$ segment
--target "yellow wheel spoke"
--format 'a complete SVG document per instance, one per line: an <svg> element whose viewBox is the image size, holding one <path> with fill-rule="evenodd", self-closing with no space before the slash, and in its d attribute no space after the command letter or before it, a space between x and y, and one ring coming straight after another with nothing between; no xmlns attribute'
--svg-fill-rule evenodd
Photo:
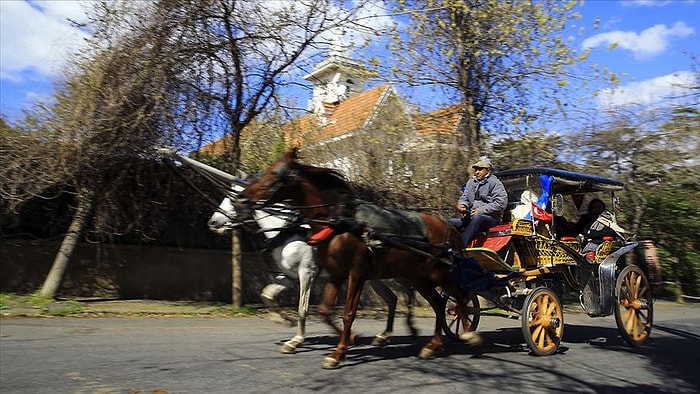
<svg viewBox="0 0 700 394"><path fill-rule="evenodd" d="M547 305L547 309L545 314L545 317L549 317L552 316L554 311L556 307L556 303L552 302Z"/></svg>
<svg viewBox="0 0 700 394"><path fill-rule="evenodd" d="M634 276L634 299L638 299L640 294L641 288L642 276L635 273Z"/></svg>
<svg viewBox="0 0 700 394"><path fill-rule="evenodd" d="M532 314L530 315L530 319L529 326L531 327L540 326L542 320L539 314Z"/></svg>
<svg viewBox="0 0 700 394"><path fill-rule="evenodd" d="M533 342L537 342L539 337L541 334L542 327L541 326L537 326L530 332L532 332L531 337L533 341Z"/></svg>
<svg viewBox="0 0 700 394"><path fill-rule="evenodd" d="M539 334L537 343L539 348L543 349L544 347L546 336L546 330L542 329L541 325L539 328Z"/></svg>
<svg viewBox="0 0 700 394"><path fill-rule="evenodd" d="M626 332L631 333L632 329L636 323L636 319L637 315L633 309L629 309L629 316L626 321L625 328L626 328Z"/></svg>
<svg viewBox="0 0 700 394"><path fill-rule="evenodd" d="M637 338L639 335L639 319L637 318L637 314L635 314L633 320L632 318L633 322L630 332L630 334L633 338Z"/></svg>

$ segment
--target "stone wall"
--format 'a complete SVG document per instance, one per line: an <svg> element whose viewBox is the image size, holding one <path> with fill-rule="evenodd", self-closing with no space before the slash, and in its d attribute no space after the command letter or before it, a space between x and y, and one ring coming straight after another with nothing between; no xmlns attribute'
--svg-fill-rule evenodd
<svg viewBox="0 0 700 394"><path fill-rule="evenodd" d="M182 249L170 247L89 244L83 243L78 246L57 293L57 297L67 297L214 301L231 302L231 254L228 250ZM3 240L0 243L0 291L26 294L39 290L49 271L60 245L58 241ZM272 278L273 264L268 254L260 252L244 253L242 266L244 280L243 303L260 303L259 292ZM281 301L294 304L299 287L290 289Z"/></svg>
<svg viewBox="0 0 700 394"><path fill-rule="evenodd" d="M57 298L140 299L171 300L190 300L208 302L231 302L231 255L229 251L217 249L182 249L171 247L96 244L82 243L77 248L69 264L63 280L57 292ZM61 241L0 240L0 292L24 294L30 294L40 289L50 269ZM243 304L260 304L260 291L273 279L275 272L274 263L267 252L249 252L242 255ZM282 306L296 306L298 301L298 282L294 281L294 285L278 297ZM361 301L364 306L384 306L383 302L366 285ZM320 300L323 285L325 281L323 277L315 282L311 297L311 305L317 305ZM400 309L405 306L402 293L398 292ZM341 305L345 299L342 288L338 298Z"/></svg>

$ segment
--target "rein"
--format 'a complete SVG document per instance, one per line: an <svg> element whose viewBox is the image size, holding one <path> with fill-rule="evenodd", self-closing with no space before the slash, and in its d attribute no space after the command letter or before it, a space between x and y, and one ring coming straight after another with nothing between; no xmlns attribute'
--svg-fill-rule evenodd
<svg viewBox="0 0 700 394"><path fill-rule="evenodd" d="M329 207L336 206L338 203L324 203L326 204L306 205L301 205L297 206L291 205L286 205L287 209L292 210L300 210L316 208ZM267 209L273 206L267 202L270 200L266 200L262 202L256 202L255 205L260 206L260 209Z"/></svg>
<svg viewBox="0 0 700 394"><path fill-rule="evenodd" d="M219 211L229 218L233 220L224 212L223 212L218 208L219 204L212 198L208 194L204 192L195 185L192 181L179 171L178 171L176 166L170 160L171 167L177 175L183 178L190 188L197 192L201 195L210 203L214 206L217 207L217 211ZM217 185L218 187L223 189L223 183L199 170L194 169L199 173ZM226 187L224 190L228 191L229 187Z"/></svg>
<svg viewBox="0 0 700 394"><path fill-rule="evenodd" d="M426 252L422 250L415 246L410 245L408 242L398 240L395 238L378 235L374 235L374 238L386 243L390 246L417 254L427 258L441 262L445 262L446 261L442 258ZM418 242L414 241L413 244L420 244L424 247L428 247L434 249L439 249L444 251L449 252L451 248L448 244L432 244L425 242Z"/></svg>

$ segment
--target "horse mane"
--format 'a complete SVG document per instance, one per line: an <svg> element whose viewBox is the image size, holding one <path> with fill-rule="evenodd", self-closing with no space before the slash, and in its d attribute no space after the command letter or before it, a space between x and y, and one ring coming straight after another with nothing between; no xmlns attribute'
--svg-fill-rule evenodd
<svg viewBox="0 0 700 394"><path fill-rule="evenodd" d="M322 190L334 190L346 194L353 195L353 189L351 185L341 173L334 169L319 167L298 163L298 168L301 175L305 177L311 182L315 184Z"/></svg>
<svg viewBox="0 0 700 394"><path fill-rule="evenodd" d="M299 172L303 176L316 185L321 190L329 190L336 191L342 194L354 196L353 188L342 173L337 170L323 167L318 167L301 163L297 160L300 158L299 151L299 147L293 147L284 154L282 161L294 166Z"/></svg>

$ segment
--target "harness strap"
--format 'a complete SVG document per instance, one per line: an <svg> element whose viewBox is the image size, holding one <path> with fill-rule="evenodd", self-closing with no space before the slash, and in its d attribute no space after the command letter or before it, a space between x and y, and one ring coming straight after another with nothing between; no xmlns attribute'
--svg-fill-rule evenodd
<svg viewBox="0 0 700 394"><path fill-rule="evenodd" d="M392 247L412 252L422 256L428 258L451 265L452 261L450 260L449 262L439 256L434 255L417 248L420 247L425 247L426 246L437 249L442 249L446 252L450 249L444 249L450 245L434 245L423 243L418 244L414 242L412 246L405 240L400 241L390 237L384 237L376 235L374 237Z"/></svg>
<svg viewBox="0 0 700 394"><path fill-rule="evenodd" d="M369 250L374 254L377 245L373 245L372 239L388 245L392 247L412 252L431 259L450 264L451 266L451 258L449 262L440 256L436 256L426 252L419 248L427 248L440 249L445 252L441 255L449 254L450 246L448 243L433 245L428 243L426 238L421 236L404 236L392 234L378 234L370 230L364 232L361 236L364 240ZM330 223L312 235L307 242L309 245L315 245L327 240L335 234L362 229L367 229L366 225L357 222L348 218L340 217L342 218L333 218Z"/></svg>

